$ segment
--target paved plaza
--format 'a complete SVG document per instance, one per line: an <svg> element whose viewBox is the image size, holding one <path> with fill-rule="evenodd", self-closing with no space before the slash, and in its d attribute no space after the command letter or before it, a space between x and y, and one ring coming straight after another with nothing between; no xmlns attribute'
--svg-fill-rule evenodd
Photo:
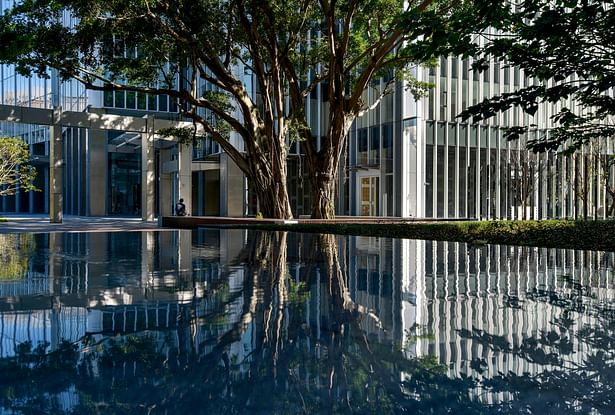
<svg viewBox="0 0 615 415"><path fill-rule="evenodd" d="M2 214L0 217L7 219L7 222L0 222L0 233L20 233L24 232L35 233L58 232L104 232L123 231L164 230L158 226L158 221L144 222L141 218L129 217L104 217L64 216L62 223L50 223L49 215L25 214L18 215L12 214Z"/></svg>

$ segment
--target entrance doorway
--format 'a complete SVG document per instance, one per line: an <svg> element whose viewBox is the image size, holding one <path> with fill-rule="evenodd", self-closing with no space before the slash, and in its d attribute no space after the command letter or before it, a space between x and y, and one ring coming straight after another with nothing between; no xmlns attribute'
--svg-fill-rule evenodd
<svg viewBox="0 0 615 415"><path fill-rule="evenodd" d="M359 207L361 216L379 216L379 176L365 176L360 178Z"/></svg>
<svg viewBox="0 0 615 415"><path fill-rule="evenodd" d="M136 216L140 215L141 190L141 160L139 154L122 153L117 152L115 153L109 153L109 172L108 209L109 215Z"/></svg>

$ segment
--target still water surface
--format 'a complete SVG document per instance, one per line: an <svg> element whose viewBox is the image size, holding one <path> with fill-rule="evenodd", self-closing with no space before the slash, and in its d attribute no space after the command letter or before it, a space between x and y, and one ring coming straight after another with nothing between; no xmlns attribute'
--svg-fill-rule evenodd
<svg viewBox="0 0 615 415"><path fill-rule="evenodd" d="M615 414L615 311L614 255L610 253L503 246L471 246L462 243L230 230L0 235L0 414L25 413L255 413L558 413Z"/></svg>

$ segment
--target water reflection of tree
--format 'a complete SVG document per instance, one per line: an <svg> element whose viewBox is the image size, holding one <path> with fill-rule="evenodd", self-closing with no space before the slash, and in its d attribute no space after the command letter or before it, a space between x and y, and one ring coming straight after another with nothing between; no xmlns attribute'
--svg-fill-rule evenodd
<svg viewBox="0 0 615 415"><path fill-rule="evenodd" d="M223 334L207 339L200 349L182 346L175 331L148 332L112 338L84 338L76 345L64 343L59 350L49 353L44 349L24 344L16 357L0 361L0 385L2 405L30 412L62 412L61 392L74 391L74 412L83 413L311 413L467 413L536 411L553 412L553 408L586 408L583 399L598 409L614 403L610 397L615 329L609 310L583 301L583 294L568 298L536 291L534 301L548 301L565 310L558 333L542 333L517 347L492 334L475 330L461 333L475 341L521 358L551 365L549 369L538 375L505 373L489 379L467 376L449 377L447 368L428 358L408 359L399 345L374 342L366 329L368 321L378 316L353 300L348 289L344 251L339 249L336 237L329 235L313 236L311 269L297 279L289 278L287 233L257 233L251 235L242 266L244 277L240 314ZM305 308L318 283L315 270L320 273L320 287L327 287L320 308L321 333L317 336ZM570 350L571 336L576 336L589 348L601 350L572 370L564 369ZM477 387L493 392L509 391L518 399L509 402L490 404L484 400L470 398ZM599 325L574 329L573 312L594 312ZM177 331L195 323L187 318ZM229 309L231 300L220 309ZM480 372L482 362L474 362Z"/></svg>
<svg viewBox="0 0 615 415"><path fill-rule="evenodd" d="M34 239L32 234L4 234L0 236L0 281L15 280L23 279L29 267L30 259L34 251L35 245Z"/></svg>

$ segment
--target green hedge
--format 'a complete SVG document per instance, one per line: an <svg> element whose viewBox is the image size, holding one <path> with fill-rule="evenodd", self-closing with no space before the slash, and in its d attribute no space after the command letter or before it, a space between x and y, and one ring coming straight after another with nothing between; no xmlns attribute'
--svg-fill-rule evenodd
<svg viewBox="0 0 615 415"><path fill-rule="evenodd" d="M609 220L583 221L561 220L544 220L542 221L489 221L443 222L395 224L332 224L258 225L246 226L251 228L285 230L304 232L327 233L432 240L455 241L483 244L488 243L492 244L517 245L610 251L615 251L615 221Z"/></svg>

